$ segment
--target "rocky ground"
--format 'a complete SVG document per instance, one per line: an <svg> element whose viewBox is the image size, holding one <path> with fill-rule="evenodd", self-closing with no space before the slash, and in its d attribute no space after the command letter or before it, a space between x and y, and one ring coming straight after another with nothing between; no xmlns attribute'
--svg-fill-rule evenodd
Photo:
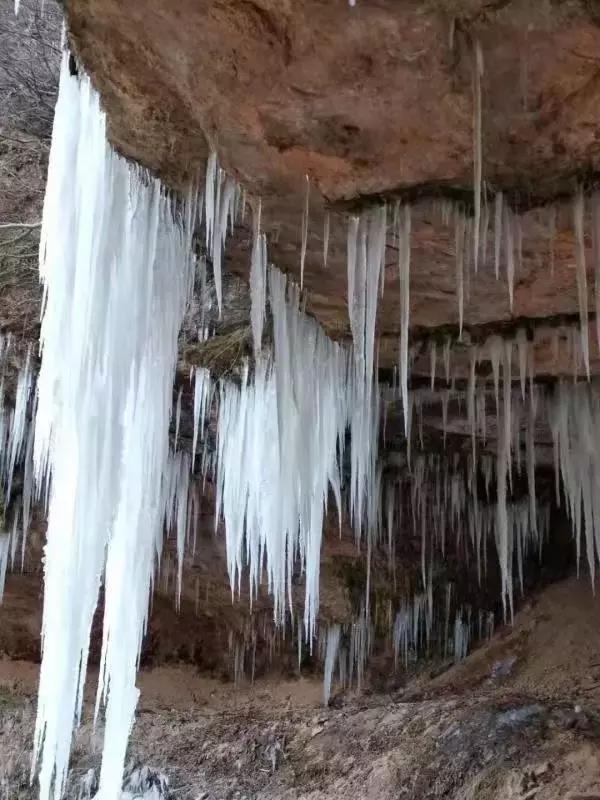
<svg viewBox="0 0 600 800"><path fill-rule="evenodd" d="M518 615L514 626L501 629L491 642L462 663L433 678L426 674L394 693L335 694L329 709L322 706L320 682L315 678L286 681L265 678L250 688L207 678L185 665L142 672L140 708L131 744L131 759L167 775L174 798L217 800L240 798L310 798L314 800L349 796L376 800L442 798L457 800L527 800L597 800L600 796L600 634L597 623L600 604L585 581L573 578L550 587L534 599ZM6 797L34 797L36 792L29 787L30 745L35 706L36 664L4 660L0 665L0 759L2 784ZM88 720L76 738L69 795L78 796L83 778L98 764L99 752Z"/></svg>

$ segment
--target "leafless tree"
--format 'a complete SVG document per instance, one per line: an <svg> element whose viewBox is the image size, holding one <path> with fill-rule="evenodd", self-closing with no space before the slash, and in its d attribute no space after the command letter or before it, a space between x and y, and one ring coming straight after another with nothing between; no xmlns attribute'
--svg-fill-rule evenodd
<svg viewBox="0 0 600 800"><path fill-rule="evenodd" d="M40 292L37 277L37 252L39 236L39 221L41 214L54 107L57 92L63 15L54 0L21 0L18 17L14 13L14 6L10 0L0 0L0 328L9 328L26 337L34 335L39 314Z"/></svg>

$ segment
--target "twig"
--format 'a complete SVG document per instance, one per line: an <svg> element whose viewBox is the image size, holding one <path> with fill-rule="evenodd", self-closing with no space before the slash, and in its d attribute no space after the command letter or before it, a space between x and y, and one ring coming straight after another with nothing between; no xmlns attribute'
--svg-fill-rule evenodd
<svg viewBox="0 0 600 800"><path fill-rule="evenodd" d="M0 224L0 229L28 228L37 228L41 226L41 221L33 223L6 223Z"/></svg>

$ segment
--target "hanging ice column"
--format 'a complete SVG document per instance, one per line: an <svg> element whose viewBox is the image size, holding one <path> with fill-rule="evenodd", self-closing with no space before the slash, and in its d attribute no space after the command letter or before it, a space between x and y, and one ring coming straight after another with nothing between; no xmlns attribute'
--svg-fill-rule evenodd
<svg viewBox="0 0 600 800"><path fill-rule="evenodd" d="M318 610L321 537L330 486L341 516L340 463L348 417L348 390L349 356L347 351L327 338L316 322L300 310L300 294L297 286L286 284L286 278L274 267L269 273L270 305L273 317L274 360L258 359L252 383L245 372L240 388L232 382L221 382L218 427L217 517L224 517L228 568L233 592L240 586L242 567L249 565L251 596L257 591L264 563L274 601L276 621L284 618L287 598L291 608L292 575L295 556L299 556L305 575L305 624L307 640L312 639Z"/></svg>
<svg viewBox="0 0 600 800"><path fill-rule="evenodd" d="M71 76L67 55L63 59L50 158L40 249L40 272L45 292L41 336L42 350L34 459L38 486L49 470L51 477L47 533L41 667L33 768L39 765L40 797L44 800L53 792L55 800L63 795L74 719L80 719L91 626L103 573L106 588L102 655L98 699L106 703L105 741L99 796L111 800L120 796L124 756L138 695L135 674L145 624L156 549L160 547L162 532L161 483L167 458L168 434L177 339L191 274L186 235L175 207L154 179L117 156L106 143L106 119L88 79Z"/></svg>

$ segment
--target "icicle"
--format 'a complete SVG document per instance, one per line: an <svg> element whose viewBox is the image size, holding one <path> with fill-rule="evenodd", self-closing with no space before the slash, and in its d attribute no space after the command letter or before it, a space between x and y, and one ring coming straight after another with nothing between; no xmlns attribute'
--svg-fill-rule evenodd
<svg viewBox="0 0 600 800"><path fill-rule="evenodd" d="M29 346L24 366L19 372L15 400L15 405L11 422L8 441L7 480L6 497L10 500L13 475L16 464L22 454L27 428L27 410L33 382L31 366L31 349Z"/></svg>
<svg viewBox="0 0 600 800"><path fill-rule="evenodd" d="M469 353L469 358L470 362L467 395L467 399L468 417L470 425L472 444L472 451L473 463L475 463L476 457L476 426L475 403L476 377L476 361L477 357L476 346L471 346Z"/></svg>
<svg viewBox="0 0 600 800"><path fill-rule="evenodd" d="M490 210L487 195L487 189L484 188L484 195L483 197L484 203L483 207L482 228L481 259L485 267L487 264L488 244L490 221Z"/></svg>
<svg viewBox="0 0 600 800"><path fill-rule="evenodd" d="M301 247L300 270L301 279L300 282L300 288L302 291L303 287L304 271L307 247L309 213L310 187L310 179L308 175L305 176L306 183L305 194L305 198L302 219L302 238Z"/></svg>
<svg viewBox="0 0 600 800"><path fill-rule="evenodd" d="M482 178L482 104L481 81L483 73L483 57L480 43L476 40L474 44L473 65L473 93L474 97L473 126L474 174L474 210L473 233L473 254L474 272L478 273L481 208Z"/></svg>
<svg viewBox="0 0 600 800"><path fill-rule="evenodd" d="M447 431L448 412L449 392L446 390L441 393L442 411L443 442L445 448Z"/></svg>
<svg viewBox="0 0 600 800"><path fill-rule="evenodd" d="M532 397L529 407L526 438L527 472L529 500L530 504L529 511L529 524L533 535L537 537L537 507L535 477L535 418L536 416L535 403Z"/></svg>
<svg viewBox="0 0 600 800"><path fill-rule="evenodd" d="M504 212L505 253L510 310L513 311L514 293L514 282L515 270L514 253L515 249L514 242L514 223L511 209L505 205Z"/></svg>
<svg viewBox="0 0 600 800"><path fill-rule="evenodd" d="M583 190L580 186L574 198L573 210L574 218L576 257L576 268L580 326L581 350L588 380L590 379L589 348L588 305L587 275L584 236L584 215L585 211Z"/></svg>
<svg viewBox="0 0 600 800"><path fill-rule="evenodd" d="M504 423L505 427L504 433L507 469L509 477L509 481L512 486L512 468L511 445L512 417L511 409L512 401L512 340L504 340L503 382Z"/></svg>
<svg viewBox="0 0 600 800"><path fill-rule="evenodd" d="M516 341L518 353L519 365L519 373L522 399L525 400L527 363L528 348L527 335L525 329L519 328L516 334Z"/></svg>
<svg viewBox="0 0 600 800"><path fill-rule="evenodd" d="M596 191L592 197L591 209L592 223L592 238L594 266L594 282L596 331L598 347L600 351L600 196Z"/></svg>
<svg viewBox="0 0 600 800"><path fill-rule="evenodd" d="M410 305L410 266L411 244L411 211L410 206L404 205L401 210L401 218L399 234L400 309L400 383L406 435L408 427L408 340Z"/></svg>
<svg viewBox="0 0 600 800"><path fill-rule="evenodd" d="M254 223L254 235L251 259L250 282L251 304L251 323L253 338L254 358L258 358L261 353L263 329L266 311L267 273L266 238L261 232L261 202L259 201L257 214Z"/></svg>
<svg viewBox="0 0 600 800"><path fill-rule="evenodd" d="M45 581L38 711L34 742L34 770L39 761L40 800L63 797L73 722L80 719L91 629L103 572L105 606L98 702L105 701L105 737L99 792L106 798L120 797L124 758L138 695L134 678L147 614L155 551L160 547L162 511L159 500L168 450L168 435L178 335L189 285L190 254L184 249L188 238L159 182L116 155L106 144L106 118L86 75L70 76L68 54L63 59L50 156L40 244L40 274L46 290L41 333L42 361L39 375L34 457L37 486L51 470L45 569Z"/></svg>
<svg viewBox="0 0 600 800"><path fill-rule="evenodd" d="M5 532L0 532L0 603L3 602L5 583L8 564L10 545L10 536Z"/></svg>
<svg viewBox="0 0 600 800"><path fill-rule="evenodd" d="M503 358L503 349L504 347L502 337L494 335L490 337L488 341L489 353L492 369L494 388L496 411L496 415L499 416L499 390L500 368L501 359Z"/></svg>
<svg viewBox="0 0 600 800"><path fill-rule="evenodd" d="M437 353L437 344L434 338L430 342L430 387L432 391L434 390L435 382L436 365Z"/></svg>
<svg viewBox="0 0 600 800"><path fill-rule="evenodd" d="M212 387L209 370L205 368L196 368L194 373L195 377L194 412L193 417L194 423L193 434L192 457L192 470L194 466L194 460L197 450L197 445L199 434L202 439L210 404L210 400L212 391Z"/></svg>
<svg viewBox="0 0 600 800"><path fill-rule="evenodd" d="M330 229L330 214L328 211L325 213L324 224L323 247L323 264L324 268L327 268L328 254L329 249Z"/></svg>
<svg viewBox="0 0 600 800"><path fill-rule="evenodd" d="M459 339L462 338L463 321L464 313L464 261L465 217L461 210L457 210L455 221L455 249L456 271L456 289L458 306L459 328Z"/></svg>
<svg viewBox="0 0 600 800"><path fill-rule="evenodd" d="M28 532L31 517L31 507L34 487L33 486L33 465L34 425L30 425L29 428L25 454L23 494L22 499L22 539L21 562L21 569L23 572Z"/></svg>
<svg viewBox="0 0 600 800"><path fill-rule="evenodd" d="M448 386L450 383L450 364L451 342L449 335L444 342L443 352L443 356L445 375L445 381Z"/></svg>
<svg viewBox="0 0 600 800"><path fill-rule="evenodd" d="M494 235L495 239L494 246L494 254L495 276L497 280L499 279L500 261L502 237L503 200L503 195L500 191L495 194L495 222Z"/></svg>
<svg viewBox="0 0 600 800"><path fill-rule="evenodd" d="M341 630L339 623L328 626L326 642L326 651L324 671L324 705L328 707L331 693L332 678L338 656L340 642Z"/></svg>

